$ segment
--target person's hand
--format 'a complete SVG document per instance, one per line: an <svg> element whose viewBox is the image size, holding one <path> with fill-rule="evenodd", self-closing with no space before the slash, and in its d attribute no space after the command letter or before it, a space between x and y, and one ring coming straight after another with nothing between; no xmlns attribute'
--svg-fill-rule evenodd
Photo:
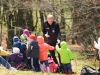
<svg viewBox="0 0 100 75"><path fill-rule="evenodd" d="M26 57L29 59L30 59L30 57Z"/></svg>
<svg viewBox="0 0 100 75"><path fill-rule="evenodd" d="M60 40L57 40L57 44L61 43L60 42Z"/></svg>
<svg viewBox="0 0 100 75"><path fill-rule="evenodd" d="M51 37L47 34L45 34L46 38Z"/></svg>

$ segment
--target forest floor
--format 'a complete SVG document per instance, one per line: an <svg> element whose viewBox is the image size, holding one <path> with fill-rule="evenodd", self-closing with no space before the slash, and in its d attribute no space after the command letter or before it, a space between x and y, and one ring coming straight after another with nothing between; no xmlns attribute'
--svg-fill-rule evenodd
<svg viewBox="0 0 100 75"><path fill-rule="evenodd" d="M72 45L69 43L68 47L72 50L73 54L72 67L74 72L75 72L77 73L73 75L80 75L81 70L84 65L88 65L93 67L94 68L98 69L98 65L99 65L97 60L96 62L94 57L88 58L87 53L82 53L82 47L81 47L78 45L77 44L73 45ZM42 72L36 73L32 71L22 71L14 72L7 70L3 68L0 68L0 75L47 75L49 74L47 73L40 73ZM48 75L62 75L64 74L58 74L56 73L52 74L52 73Z"/></svg>
<svg viewBox="0 0 100 75"><path fill-rule="evenodd" d="M96 62L94 57L88 58L86 53L82 53L82 54L79 52L78 52L74 51L76 52L72 51L73 53L73 59L71 63L72 63L72 67L74 72L75 72L77 73L72 75L80 75L81 70L84 65L88 65L94 67L92 68L98 69L98 65L99 65L97 60ZM20 71L16 72L7 70L8 69L0 68L0 75L47 75L49 74L47 73L41 73L43 72L36 73L32 71L26 70L28 71ZM64 75L62 74L54 73L50 73L49 75Z"/></svg>
<svg viewBox="0 0 100 75"><path fill-rule="evenodd" d="M85 65L89 65L96 69L98 69L98 65L99 65L98 61L95 61L95 57L92 57L88 58L88 54L86 53L84 53L84 49L80 46L76 44L72 45L71 42L71 41L66 42L68 43L68 47L71 51L72 49L73 54L72 67L74 72L75 72L77 73L73 75L80 75L80 72L83 66ZM47 73L40 73L42 72L36 73L32 71L23 71L13 72L3 68L0 68L0 75L49 75ZM2 45L4 48L5 50L7 45L6 44L6 40L4 40L8 37L4 34L2 39L3 41L2 40ZM64 75L62 74L56 74L58 73L54 74L56 73L52 74L52 72L50 75Z"/></svg>

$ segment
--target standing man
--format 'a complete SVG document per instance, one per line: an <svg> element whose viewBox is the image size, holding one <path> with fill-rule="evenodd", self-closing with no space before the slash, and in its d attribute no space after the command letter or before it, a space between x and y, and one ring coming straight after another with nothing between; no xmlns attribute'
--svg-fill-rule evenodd
<svg viewBox="0 0 100 75"><path fill-rule="evenodd" d="M55 47L56 45L56 43L60 43L60 39L61 35L60 34L60 30L59 25L57 21L54 21L54 19L53 15L48 15L47 17L47 21L44 22L43 27L43 33L46 39L47 39L47 43L50 45ZM55 54L55 50L51 50L53 51L49 51L54 60L55 63L58 64Z"/></svg>

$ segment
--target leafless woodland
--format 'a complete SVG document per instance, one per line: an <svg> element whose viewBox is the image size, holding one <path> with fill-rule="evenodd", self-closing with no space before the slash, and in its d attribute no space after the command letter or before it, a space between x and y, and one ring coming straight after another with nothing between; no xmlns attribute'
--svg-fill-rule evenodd
<svg viewBox="0 0 100 75"><path fill-rule="evenodd" d="M99 36L99 32L98 25L100 22L100 0L0 0L0 15L1 13L0 20L0 35L4 34L2 32L4 28L3 29L4 24L7 28L7 32L6 30L8 36L6 40L7 42L7 48L11 48L12 41L12 37L15 35L21 36L20 35L22 32L23 28L27 28L31 31L29 32L34 32L38 34L39 36L42 29L42 23L46 20L46 16L49 14L53 14L56 21L57 20L59 22L61 30L63 40L67 40L72 39L72 44L74 44L76 43L84 47L85 50L93 50L93 42L95 39L96 41ZM1 42L2 40L2 38L0 40ZM3 36L0 36L1 38Z"/></svg>

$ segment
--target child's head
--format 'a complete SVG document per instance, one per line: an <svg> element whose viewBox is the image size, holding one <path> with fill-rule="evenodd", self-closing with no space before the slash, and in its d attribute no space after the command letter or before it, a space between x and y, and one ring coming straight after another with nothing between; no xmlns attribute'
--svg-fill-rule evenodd
<svg viewBox="0 0 100 75"><path fill-rule="evenodd" d="M18 36L14 36L13 38L13 42L15 42L19 41L19 40Z"/></svg>
<svg viewBox="0 0 100 75"><path fill-rule="evenodd" d="M29 38L30 34L28 29L24 29L23 32L23 34L26 34Z"/></svg>
<svg viewBox="0 0 100 75"><path fill-rule="evenodd" d="M20 53L20 49L16 47L13 48L13 53L18 53L19 54Z"/></svg>
<svg viewBox="0 0 100 75"><path fill-rule="evenodd" d="M39 36L38 35L37 40L39 44L44 43L44 37L43 36Z"/></svg>
<svg viewBox="0 0 100 75"><path fill-rule="evenodd" d="M28 40L28 39L27 35L23 35L23 33L20 37L21 42L24 42Z"/></svg>
<svg viewBox="0 0 100 75"><path fill-rule="evenodd" d="M64 41L63 40L60 44L61 48L67 48L67 43Z"/></svg>
<svg viewBox="0 0 100 75"><path fill-rule="evenodd" d="M30 42L34 40L36 40L36 36L33 34L32 33L29 37Z"/></svg>

